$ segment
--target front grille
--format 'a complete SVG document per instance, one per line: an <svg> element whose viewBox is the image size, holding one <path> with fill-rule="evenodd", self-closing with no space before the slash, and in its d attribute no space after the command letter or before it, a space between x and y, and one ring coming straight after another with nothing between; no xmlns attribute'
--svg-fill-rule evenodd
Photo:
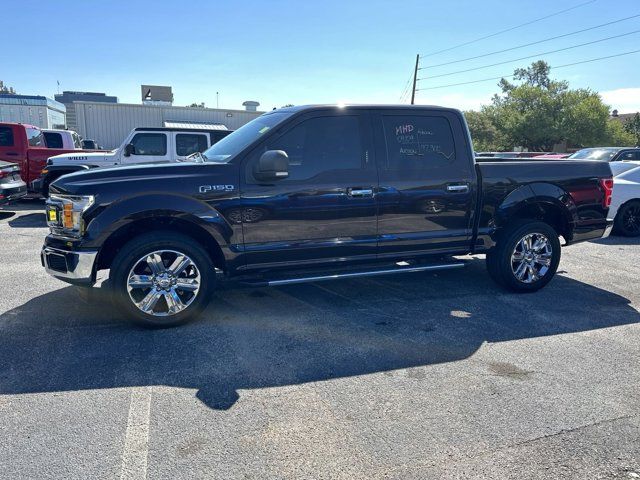
<svg viewBox="0 0 640 480"><path fill-rule="evenodd" d="M66 273L68 269L67 270L67 265L65 256L60 254L52 253L46 253L46 261L50 269L59 272Z"/></svg>

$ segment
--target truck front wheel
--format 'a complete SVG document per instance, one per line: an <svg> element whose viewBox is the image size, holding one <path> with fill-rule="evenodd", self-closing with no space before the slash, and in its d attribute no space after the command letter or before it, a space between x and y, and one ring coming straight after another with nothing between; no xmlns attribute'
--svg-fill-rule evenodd
<svg viewBox="0 0 640 480"><path fill-rule="evenodd" d="M210 257L200 244L189 237L171 232L152 232L133 238L120 251L112 263L110 277L114 300L126 316L146 326L155 327L168 327L186 323L202 312L208 303L215 281L215 271Z"/></svg>
<svg viewBox="0 0 640 480"><path fill-rule="evenodd" d="M535 221L523 221L506 228L500 237L495 248L487 254L486 261L489 274L499 284L513 291L520 292L530 292L538 290L543 287L552 279L556 272L560 261L560 243L557 232L549 225L543 222Z"/></svg>

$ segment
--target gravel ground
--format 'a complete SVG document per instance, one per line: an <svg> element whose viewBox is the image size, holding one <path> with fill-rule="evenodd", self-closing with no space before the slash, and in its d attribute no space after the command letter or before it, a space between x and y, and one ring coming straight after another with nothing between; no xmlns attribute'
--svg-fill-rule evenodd
<svg viewBox="0 0 640 480"><path fill-rule="evenodd" d="M640 300L638 256L640 241L615 237L565 248L558 277L540 293L525 295L508 294L491 283L481 257L472 257L467 269L433 273L422 273L271 288L235 288L223 285L200 320L185 327L159 331L143 330L124 321L98 293L88 300L71 287L48 276L40 266L39 251L46 232L41 202L24 202L0 214L0 286L0 478L220 478L503 478L640 478Z"/></svg>

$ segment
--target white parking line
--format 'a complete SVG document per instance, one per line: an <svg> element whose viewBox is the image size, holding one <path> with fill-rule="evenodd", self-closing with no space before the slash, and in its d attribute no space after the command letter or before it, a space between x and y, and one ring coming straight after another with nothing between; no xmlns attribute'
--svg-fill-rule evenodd
<svg viewBox="0 0 640 480"><path fill-rule="evenodd" d="M123 480L134 480L146 479L147 475L147 463L149 432L150 411L152 387L136 387L131 390L131 395L125 439L122 457L121 472L120 478Z"/></svg>

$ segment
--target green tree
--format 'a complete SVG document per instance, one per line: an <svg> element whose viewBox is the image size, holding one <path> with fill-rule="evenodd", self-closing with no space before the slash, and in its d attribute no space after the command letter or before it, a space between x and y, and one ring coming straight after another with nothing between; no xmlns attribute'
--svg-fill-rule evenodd
<svg viewBox="0 0 640 480"><path fill-rule="evenodd" d="M500 143L498 138L499 134L497 129L493 123L491 116L486 112L486 108L479 111L469 111L465 112L466 119L472 138L475 151L493 151L500 148Z"/></svg>
<svg viewBox="0 0 640 480"><path fill-rule="evenodd" d="M205 103L203 102L199 103L195 103L195 102L191 104L190 103L189 107L196 108L205 108Z"/></svg>
<svg viewBox="0 0 640 480"><path fill-rule="evenodd" d="M549 77L550 67L543 61L536 61L528 68L514 70L514 84L503 78L499 84L502 93L494 95L491 106L493 123L498 131L498 138L503 138L501 148L523 147L533 151L551 151L556 144L564 142L570 145L581 147L600 143L605 140L609 109L602 101L598 94L588 89L570 89L567 82L554 80Z"/></svg>
<svg viewBox="0 0 640 480"><path fill-rule="evenodd" d="M631 135L634 139L636 145L640 145L640 113L636 113L632 119L626 121L623 128L625 132Z"/></svg>
<svg viewBox="0 0 640 480"><path fill-rule="evenodd" d="M632 133L627 132L624 125L617 119L612 118L608 121L606 134L607 138L607 144L613 146L622 146L624 147L637 145L636 140L637 140Z"/></svg>

